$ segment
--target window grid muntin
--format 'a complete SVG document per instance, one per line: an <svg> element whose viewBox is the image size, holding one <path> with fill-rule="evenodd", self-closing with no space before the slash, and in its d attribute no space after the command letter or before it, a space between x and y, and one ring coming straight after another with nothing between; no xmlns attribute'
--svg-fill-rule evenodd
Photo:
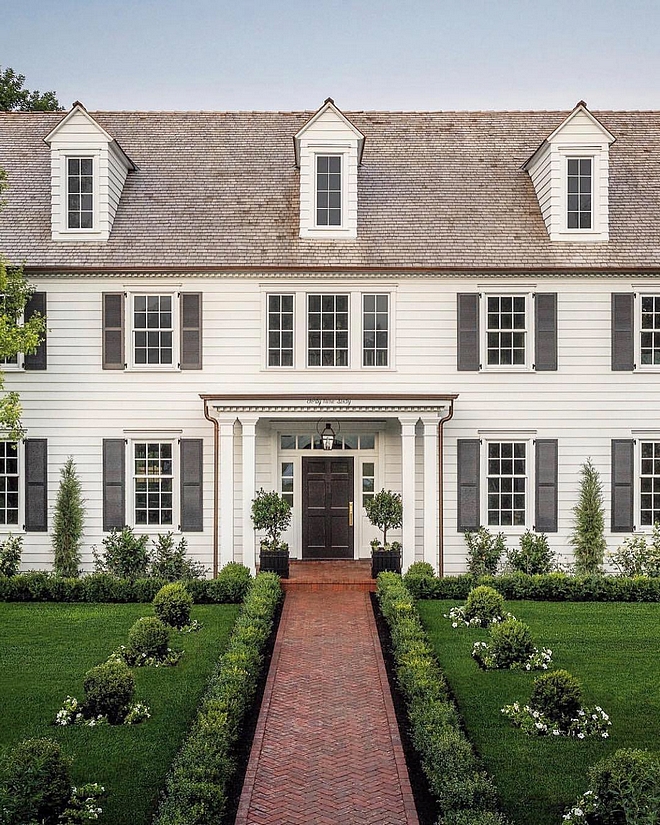
<svg viewBox="0 0 660 825"><path fill-rule="evenodd" d="M349 304L350 296L346 294L309 294L307 298L307 364L311 367L320 366L349 367Z"/></svg>
<svg viewBox="0 0 660 825"><path fill-rule="evenodd" d="M652 527L656 522L660 522L660 441L643 441L640 446L640 525L644 527Z"/></svg>
<svg viewBox="0 0 660 825"><path fill-rule="evenodd" d="M294 462L281 462L280 471L281 493L282 497L289 505L292 509L294 504Z"/></svg>
<svg viewBox="0 0 660 825"><path fill-rule="evenodd" d="M488 366L526 366L527 336L527 298L523 295L509 295L495 296L487 295L486 300L486 361Z"/></svg>
<svg viewBox="0 0 660 825"><path fill-rule="evenodd" d="M372 366L387 367L389 359L389 293L377 293L375 294L363 294L362 302L363 320L362 360L363 366L368 367Z"/></svg>
<svg viewBox="0 0 660 825"><path fill-rule="evenodd" d="M593 225L593 199L592 195L593 181L593 158L567 158L567 229L574 229L591 230Z"/></svg>
<svg viewBox="0 0 660 825"><path fill-rule="evenodd" d="M375 492L375 462L363 462L362 466L361 477L362 505L366 507L366 502L373 499Z"/></svg>
<svg viewBox="0 0 660 825"><path fill-rule="evenodd" d="M268 306L267 314L268 358L268 366L279 366L292 367L294 363L294 296L290 294L269 294L267 298Z"/></svg>
<svg viewBox="0 0 660 825"><path fill-rule="evenodd" d="M315 434L280 434L280 450L314 450L323 451L321 435ZM353 433L339 434L335 437L335 449L347 451L364 450L375 450L375 433L357 435Z"/></svg>
<svg viewBox="0 0 660 825"><path fill-rule="evenodd" d="M342 155L316 155L315 181L316 201L316 226L340 227L342 223Z"/></svg>
<svg viewBox="0 0 660 825"><path fill-rule="evenodd" d="M66 165L67 181L67 229L93 229L94 190L93 183L93 158L87 157L68 157Z"/></svg>
<svg viewBox="0 0 660 825"><path fill-rule="evenodd" d="M641 300L641 310L639 339L640 343L640 364L644 366L660 366L660 295L642 295Z"/></svg>
<svg viewBox="0 0 660 825"><path fill-rule="evenodd" d="M486 475L487 487L487 525L492 526L525 526L527 511L527 443L522 441L502 441L498 442L488 442Z"/></svg>
<svg viewBox="0 0 660 825"><path fill-rule="evenodd" d="M147 441L134 443L133 483L135 524L143 526L172 526L174 509L174 479L173 446L172 442Z"/></svg>
<svg viewBox="0 0 660 825"><path fill-rule="evenodd" d="M19 521L19 469L18 446L17 442L9 441L0 441L0 525L18 525Z"/></svg>
<svg viewBox="0 0 660 825"><path fill-rule="evenodd" d="M174 349L174 328L173 295L133 295L133 361L136 366L172 366Z"/></svg>

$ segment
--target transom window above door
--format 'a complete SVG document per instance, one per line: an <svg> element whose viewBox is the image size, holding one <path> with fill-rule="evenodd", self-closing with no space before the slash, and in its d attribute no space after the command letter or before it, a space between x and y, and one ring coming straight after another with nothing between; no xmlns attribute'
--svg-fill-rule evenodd
<svg viewBox="0 0 660 825"><path fill-rule="evenodd" d="M342 433L341 431L334 436L333 450L375 450L375 433L360 434ZM280 450L323 450L322 439L320 434L280 434Z"/></svg>

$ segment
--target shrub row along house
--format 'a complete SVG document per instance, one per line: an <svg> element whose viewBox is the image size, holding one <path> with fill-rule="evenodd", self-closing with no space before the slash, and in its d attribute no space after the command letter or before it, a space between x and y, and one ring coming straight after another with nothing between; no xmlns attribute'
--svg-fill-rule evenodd
<svg viewBox="0 0 660 825"><path fill-rule="evenodd" d="M365 517L364 500L383 487L403 493L403 563L422 558L444 573L465 569L464 531L482 524L515 538L527 528L547 532L553 549L570 557L569 540L582 463L590 456L603 478L611 548L632 530L648 530L660 517L660 113L589 111L583 102L567 112L341 112L329 98L316 113L89 112L77 102L69 112L0 114L0 164L9 175L8 205L0 214L0 251L24 268L36 291L25 313L45 312L49 334L38 352L6 364L7 386L22 394L27 440L0 443L0 521L3 532L25 532L25 567L50 567L50 512L62 464L73 454L80 472L87 511L84 566L109 529L132 524L140 533L184 532L193 555L213 569L233 559L254 568L258 541L250 522L250 504L258 488L280 490L294 508L288 539L294 558L366 558L375 532Z"/></svg>

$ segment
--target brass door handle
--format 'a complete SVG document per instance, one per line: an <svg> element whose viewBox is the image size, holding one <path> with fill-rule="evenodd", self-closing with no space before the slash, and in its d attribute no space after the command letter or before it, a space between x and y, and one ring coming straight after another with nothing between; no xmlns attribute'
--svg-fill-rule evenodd
<svg viewBox="0 0 660 825"><path fill-rule="evenodd" d="M349 527L353 527L353 503L352 501L348 503L348 511Z"/></svg>

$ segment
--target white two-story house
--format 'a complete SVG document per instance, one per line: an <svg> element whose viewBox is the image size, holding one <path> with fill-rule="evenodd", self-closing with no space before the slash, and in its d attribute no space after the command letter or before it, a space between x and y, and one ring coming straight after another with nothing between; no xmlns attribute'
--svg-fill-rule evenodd
<svg viewBox="0 0 660 825"><path fill-rule="evenodd" d="M446 574L465 568L464 532L484 524L513 544L527 528L546 533L553 549L568 559L581 464L590 456L603 479L610 549L634 530L648 530L660 517L660 113L589 111L583 102L568 112L342 112L328 99L316 113L87 112L78 102L68 113L0 114L0 165L10 176L6 208L0 212L0 252L21 264L37 290L25 312L45 312L49 332L38 352L6 365L6 386L21 393L27 437L23 443L0 442L0 534L24 533L24 567L50 569L52 511L62 465L70 454L75 459L87 503L83 566L92 569L92 551L111 529L131 525L139 532L184 534L193 555L214 570L233 559L255 568L258 544L250 520L251 501L259 488L280 490L294 509L288 539L293 558L364 558L377 531L365 519L364 500L383 487L403 493L403 566L424 559Z"/></svg>

